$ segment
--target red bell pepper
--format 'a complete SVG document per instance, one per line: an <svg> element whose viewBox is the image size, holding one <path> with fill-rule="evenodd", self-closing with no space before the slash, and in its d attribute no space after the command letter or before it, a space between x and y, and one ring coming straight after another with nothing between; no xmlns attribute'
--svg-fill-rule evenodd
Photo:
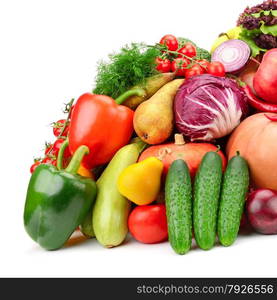
<svg viewBox="0 0 277 300"><path fill-rule="evenodd" d="M258 110L264 112L268 112L277 113L277 104L268 103L261 100L257 97L254 94L251 89L248 85L245 85L242 87L246 94L248 98L248 101L249 105Z"/></svg>
<svg viewBox="0 0 277 300"><path fill-rule="evenodd" d="M115 153L122 147L127 144L130 139L133 132L133 118L134 112L127 107L120 105L123 102L129 97L134 95L143 96L145 92L141 89L134 89L129 91L128 91L115 100L110 97L103 95L97 95L89 93L86 93L80 96L75 105L72 113L68 136L69 140L69 148L71 153L74 153L80 145L86 145L89 149L89 153L83 161L83 165L89 169L109 162Z"/></svg>
<svg viewBox="0 0 277 300"><path fill-rule="evenodd" d="M277 122L277 115L270 115L264 114L266 118L270 120L270 121Z"/></svg>

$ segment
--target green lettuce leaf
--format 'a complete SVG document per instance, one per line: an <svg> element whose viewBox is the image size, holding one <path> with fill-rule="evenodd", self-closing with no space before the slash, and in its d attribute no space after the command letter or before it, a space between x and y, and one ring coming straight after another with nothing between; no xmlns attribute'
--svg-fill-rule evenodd
<svg viewBox="0 0 277 300"><path fill-rule="evenodd" d="M266 10L268 11L261 10L260 12L251 14L251 16L256 17L254 18L259 18L263 15L267 16L271 14L273 16L277 16L277 10Z"/></svg>
<svg viewBox="0 0 277 300"><path fill-rule="evenodd" d="M277 24L275 25L268 26L263 23L260 27L261 32L265 34L270 34L274 36L277 36Z"/></svg>
<svg viewBox="0 0 277 300"><path fill-rule="evenodd" d="M261 53L266 51L266 49L261 48L254 42L254 38L260 34L261 34L261 30L260 29L248 30L241 26L241 30L242 29L240 34L239 39L242 40L247 43L251 50L251 56L254 57L255 57Z"/></svg>

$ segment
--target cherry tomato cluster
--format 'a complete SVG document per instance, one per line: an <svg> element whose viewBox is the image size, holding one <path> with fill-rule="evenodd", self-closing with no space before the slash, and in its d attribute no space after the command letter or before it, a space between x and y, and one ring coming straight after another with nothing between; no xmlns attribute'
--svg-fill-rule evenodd
<svg viewBox="0 0 277 300"><path fill-rule="evenodd" d="M51 164L55 166L57 165L57 159L61 146L65 140L68 134L70 119L71 114L74 106L70 106L70 111L64 110L69 114L67 119L61 119L56 122L52 123L53 133L53 134L56 138L55 142L53 143L45 143L44 157L43 158L35 159L33 164L32 164L30 168L30 172L33 173L37 166L41 164ZM63 157L65 165L69 160L71 156L70 152L68 148L66 148Z"/></svg>
<svg viewBox="0 0 277 300"><path fill-rule="evenodd" d="M212 75L221 77L225 76L225 69L223 64L219 62L210 62L204 59L200 60L196 59L197 51L196 47L192 44L188 42L183 47L179 48L178 40L175 36L171 35L166 35L161 39L159 44L165 47L162 53L161 57L156 57L156 68L159 72L163 73L170 72L174 72L178 76L182 77L189 78L193 76L207 73Z"/></svg>

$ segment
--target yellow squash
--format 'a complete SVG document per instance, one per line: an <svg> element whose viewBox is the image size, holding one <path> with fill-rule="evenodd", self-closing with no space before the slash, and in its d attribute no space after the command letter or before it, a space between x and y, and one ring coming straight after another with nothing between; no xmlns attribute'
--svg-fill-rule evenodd
<svg viewBox="0 0 277 300"><path fill-rule="evenodd" d="M131 201L138 205L146 205L154 201L158 195L160 190L161 182L161 177L163 169L163 164L158 158L154 157L150 157L142 161L131 165L124 169L119 176L117 183L117 186L120 193Z"/></svg>

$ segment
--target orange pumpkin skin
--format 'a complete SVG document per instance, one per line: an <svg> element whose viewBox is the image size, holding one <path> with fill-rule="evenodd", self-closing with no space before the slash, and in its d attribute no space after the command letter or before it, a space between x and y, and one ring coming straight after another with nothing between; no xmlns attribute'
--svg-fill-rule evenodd
<svg viewBox="0 0 277 300"><path fill-rule="evenodd" d="M166 144L154 145L144 150L140 156L138 161L141 161L147 158L152 156L160 158L163 157L162 159L163 165L164 163L163 176L165 177L172 162L178 159L183 159L187 163L190 173L191 177L194 177L197 170L200 164L202 159L207 152L212 151L217 151L220 156L221 156L222 160L222 169L225 170L226 164L226 159L222 151L218 151L218 150L218 147L212 144L208 143L185 143L184 145L180 145L172 143L168 143Z"/></svg>
<svg viewBox="0 0 277 300"><path fill-rule="evenodd" d="M245 158L249 165L251 181L254 188L268 188L277 190L277 122L273 122L266 118L264 113L258 113L247 118L233 131L227 144L226 152L229 159L235 155L238 150L241 156ZM277 117L277 114L271 113L267 115L273 115Z"/></svg>

